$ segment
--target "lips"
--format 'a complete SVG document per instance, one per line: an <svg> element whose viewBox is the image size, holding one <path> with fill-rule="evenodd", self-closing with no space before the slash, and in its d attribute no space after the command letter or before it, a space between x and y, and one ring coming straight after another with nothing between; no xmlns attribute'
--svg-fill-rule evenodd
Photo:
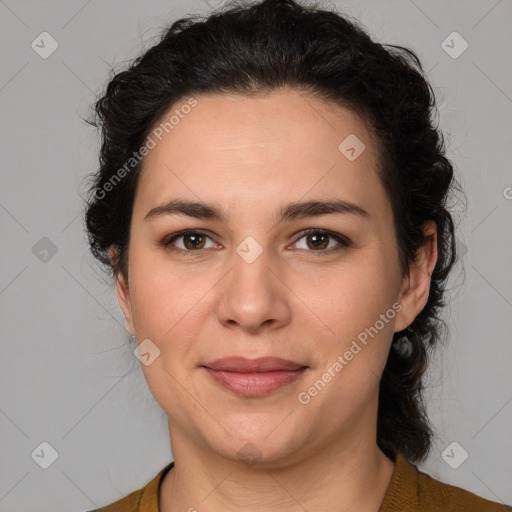
<svg viewBox="0 0 512 512"><path fill-rule="evenodd" d="M255 359L249 359L241 357L231 357L221 359L205 364L204 366L213 370L219 370L243 373L251 373L296 370L305 366L305 365L281 358L273 357L263 357Z"/></svg>
<svg viewBox="0 0 512 512"><path fill-rule="evenodd" d="M256 359L249 359L241 357L229 357L206 363L203 367L210 376L216 383L238 395L251 397L264 396L273 392L300 379L308 367L300 363L276 357L264 357Z"/></svg>

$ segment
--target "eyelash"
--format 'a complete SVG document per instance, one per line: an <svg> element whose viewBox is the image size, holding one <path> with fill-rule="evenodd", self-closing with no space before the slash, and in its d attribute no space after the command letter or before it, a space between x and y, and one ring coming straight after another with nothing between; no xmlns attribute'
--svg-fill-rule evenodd
<svg viewBox="0 0 512 512"><path fill-rule="evenodd" d="M322 255L338 251L351 246L352 244L351 240L345 236L337 233L322 229L311 228L301 232L299 237L295 240L294 244L298 242L301 239L312 234L317 234L329 236L341 245L335 248L313 251L315 250L309 250L306 252L319 253L318 255ZM162 245L168 250L174 253L182 254L188 257L192 257L197 256L200 252L204 252L206 249L192 250L185 250L172 247L172 242L187 235L197 234L211 239L211 237L202 231L196 230L183 230L173 235L169 238L164 239Z"/></svg>

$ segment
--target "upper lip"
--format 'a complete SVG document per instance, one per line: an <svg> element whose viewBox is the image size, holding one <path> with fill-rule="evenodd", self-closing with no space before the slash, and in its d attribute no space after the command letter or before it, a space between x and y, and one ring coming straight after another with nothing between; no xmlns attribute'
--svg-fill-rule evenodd
<svg viewBox="0 0 512 512"><path fill-rule="evenodd" d="M226 357L204 364L203 366L213 370L222 371L229 371L243 373L282 371L286 370L291 371L307 367L305 365L292 361L276 357L262 357L254 359L249 359L242 357Z"/></svg>

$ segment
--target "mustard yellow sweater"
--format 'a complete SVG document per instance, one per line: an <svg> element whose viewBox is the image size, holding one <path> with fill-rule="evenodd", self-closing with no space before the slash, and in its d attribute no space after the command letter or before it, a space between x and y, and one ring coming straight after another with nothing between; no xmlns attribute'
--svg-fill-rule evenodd
<svg viewBox="0 0 512 512"><path fill-rule="evenodd" d="M512 507L484 499L464 489L441 482L420 471L400 454L397 454L395 469L379 512L499 512L512 511ZM107 506L90 512L159 512L158 501L158 495L159 485L165 475L173 466L173 461L158 473L146 486Z"/></svg>

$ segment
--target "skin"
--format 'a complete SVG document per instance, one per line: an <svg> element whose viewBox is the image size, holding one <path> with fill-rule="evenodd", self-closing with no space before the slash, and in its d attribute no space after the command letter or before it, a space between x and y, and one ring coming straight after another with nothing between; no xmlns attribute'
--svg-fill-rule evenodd
<svg viewBox="0 0 512 512"><path fill-rule="evenodd" d="M425 242L407 275L401 275L391 204L377 173L379 156L365 122L354 112L289 88L254 98L235 95L198 95L198 104L146 156L136 194L130 230L128 281L119 273L116 292L130 332L140 341L150 339L161 353L149 366L141 365L151 393L167 415L175 465L163 481L159 494L160 511L186 511L193 507L199 511L378 511L394 470L394 463L376 445L378 386L394 333L407 327L427 303L431 275L437 259L436 225L425 224ZM233 354L250 358L275 355L310 367L301 379L263 397L240 397L219 386L199 365ZM298 393L308 390L349 347L358 334L373 325L396 303L402 308L305 406L298 401ZM348 213L275 222L279 209L288 202L341 199L358 205L369 213L368 219ZM225 222L170 215L143 220L150 209L177 198L220 205L228 216ZM194 257L172 252L162 244L182 229L198 229L205 234ZM319 250L303 229L323 229L346 235L353 243L346 248L330 237ZM355 134L367 147L355 161L349 161L337 147L350 134ZM255 239L263 252L250 264L235 251L248 235ZM248 442L256 447L257 464L245 463L236 455ZM173 240L176 250L191 251L190 236ZM111 248L112 261L117 253Z"/></svg>

